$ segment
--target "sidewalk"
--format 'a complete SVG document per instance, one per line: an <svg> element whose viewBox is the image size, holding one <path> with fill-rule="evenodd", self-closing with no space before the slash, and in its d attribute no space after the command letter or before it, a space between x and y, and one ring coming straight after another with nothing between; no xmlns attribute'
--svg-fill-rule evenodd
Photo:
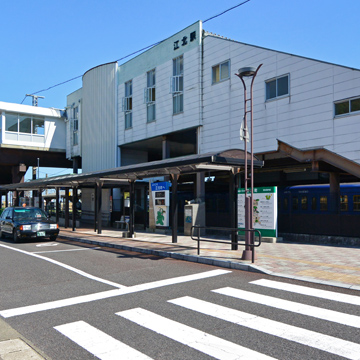
<svg viewBox="0 0 360 360"><path fill-rule="evenodd" d="M208 264L216 266L263 273L271 275L307 281L356 290L360 290L360 247L348 247L287 243L263 243L255 250L257 257L254 264L249 261L242 261L241 257L244 246L239 246L239 250L235 251L230 250L230 245L225 244L201 242L200 256L197 255L197 243L188 236L178 236L178 242L173 245L171 236L154 233L142 232L136 232L136 237L131 239L122 237L122 230L106 229L99 235L91 229L79 228L74 232L70 229L61 228L58 240L70 240L108 247L114 247L127 250L145 253L149 253L161 256Z"/></svg>
<svg viewBox="0 0 360 360"><path fill-rule="evenodd" d="M0 317L0 360L44 360L44 358L28 344L27 340L23 338L20 334L13 329L4 321Z"/></svg>

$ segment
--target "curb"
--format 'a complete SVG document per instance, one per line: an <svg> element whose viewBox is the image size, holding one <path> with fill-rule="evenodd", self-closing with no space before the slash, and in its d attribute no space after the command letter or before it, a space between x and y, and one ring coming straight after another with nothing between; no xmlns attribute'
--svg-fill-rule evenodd
<svg viewBox="0 0 360 360"><path fill-rule="evenodd" d="M78 242L96 245L105 247L125 250L153 255L161 257L168 257L180 260L199 263L203 264L232 269L258 273L289 279L308 282L323 285L348 289L358 291L360 291L360 285L354 285L341 283L334 281L323 280L298 276L272 272L254 264L244 264L231 261L208 258L195 255L189 255L159 250L146 249L124 245L86 239L79 237L75 238L67 235L59 235L59 238L61 238Z"/></svg>
<svg viewBox="0 0 360 360"><path fill-rule="evenodd" d="M84 239L79 237L75 238L69 236L63 235L59 235L59 238L63 238L68 240L95 245L111 248L121 249L124 250L142 253L153 255L161 257L169 257L174 259L200 263L203 264L232 269L247 271L272 275L272 272L262 268L256 265L244 264L230 261L226 260L221 260L203 257L196 255L188 255L179 253L169 252L161 250L155 250L129 246L99 241Z"/></svg>

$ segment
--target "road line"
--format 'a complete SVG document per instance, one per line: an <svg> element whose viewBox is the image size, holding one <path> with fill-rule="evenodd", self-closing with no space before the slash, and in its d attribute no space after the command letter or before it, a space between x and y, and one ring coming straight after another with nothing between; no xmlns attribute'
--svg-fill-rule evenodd
<svg viewBox="0 0 360 360"><path fill-rule="evenodd" d="M178 299L170 300L169 302L200 313L218 318L232 323L275 336L304 345L353 360L359 360L360 348L360 344L355 343L319 333L309 330L297 327L243 312L186 296Z"/></svg>
<svg viewBox="0 0 360 360"><path fill-rule="evenodd" d="M185 345L204 353L217 359L229 360L236 359L268 360L273 358L244 347L185 325L156 314L141 308L136 308L116 313L116 314L137 324Z"/></svg>
<svg viewBox="0 0 360 360"><path fill-rule="evenodd" d="M338 323L344 325L360 328L360 316L351 315L344 313L313 306L303 304L282 299L245 291L228 287L223 288L211 291L224 295L229 296L259 304L264 305L283 310L290 311L294 313L313 317L324 320Z"/></svg>
<svg viewBox="0 0 360 360"><path fill-rule="evenodd" d="M92 248L86 248L76 249L58 250L54 250L42 251L30 252L33 254L50 253L67 252L80 251L84 251L93 250L102 249L99 247L94 247Z"/></svg>
<svg viewBox="0 0 360 360"><path fill-rule="evenodd" d="M231 272L231 271L219 269L200 273L173 278L127 287L86 295L54 301L33 305L4 310L0 311L0 316L6 318L54 309L74 305L105 299L137 292L154 289L160 287L178 284L186 282L205 279L211 277L227 274Z"/></svg>
<svg viewBox="0 0 360 360"><path fill-rule="evenodd" d="M39 259L47 261L51 263L69 270L89 279L97 281L117 288L123 288L126 286L94 276L83 271L55 260L39 255L35 253L28 252L23 250L0 244L0 246L14 251L20 252L20 253L35 257Z"/></svg>
<svg viewBox="0 0 360 360"><path fill-rule="evenodd" d="M279 290L287 291L304 295L312 296L324 299L360 306L360 297L352 295L344 294L339 293L325 290L316 289L304 286L296 285L285 283L269 280L264 279L260 279L249 283L252 284L262 286Z"/></svg>
<svg viewBox="0 0 360 360"><path fill-rule="evenodd" d="M75 322L53 327L58 331L101 360L117 360L121 358L123 360L134 360L151 359L151 358L108 335L83 321L78 321Z"/></svg>

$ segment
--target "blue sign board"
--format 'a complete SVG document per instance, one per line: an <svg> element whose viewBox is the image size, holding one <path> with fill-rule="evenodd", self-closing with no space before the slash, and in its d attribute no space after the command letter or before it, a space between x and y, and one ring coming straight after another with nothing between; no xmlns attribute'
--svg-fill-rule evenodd
<svg viewBox="0 0 360 360"><path fill-rule="evenodd" d="M154 191L160 191L169 190L170 186L170 183L168 182L158 182L156 183L151 183L151 190Z"/></svg>

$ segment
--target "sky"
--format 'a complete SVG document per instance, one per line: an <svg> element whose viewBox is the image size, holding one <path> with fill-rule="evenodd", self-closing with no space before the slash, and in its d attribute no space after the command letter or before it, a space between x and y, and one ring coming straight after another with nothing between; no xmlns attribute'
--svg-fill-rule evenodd
<svg viewBox="0 0 360 360"><path fill-rule="evenodd" d="M120 59L143 48L163 40L199 20L207 20L247 0L184 0L180 1L158 0L149 1L105 0L38 0L34 1L22 0L0 0L1 17L0 38L1 53L0 60L0 101L31 105L31 98L24 95L36 93L46 98L39 100L39 106L45 107L64 108L66 104L66 96L82 86L81 77L88 70L95 66ZM360 28L358 17L360 10L360 0L248 0L246 3L204 23L203 28L207 31L241 42L355 68L360 69L360 47L357 42ZM44 169L40 165L40 177L44 177L47 172L49 176L70 172L59 169ZM126 58L118 63L120 64L131 58Z"/></svg>

